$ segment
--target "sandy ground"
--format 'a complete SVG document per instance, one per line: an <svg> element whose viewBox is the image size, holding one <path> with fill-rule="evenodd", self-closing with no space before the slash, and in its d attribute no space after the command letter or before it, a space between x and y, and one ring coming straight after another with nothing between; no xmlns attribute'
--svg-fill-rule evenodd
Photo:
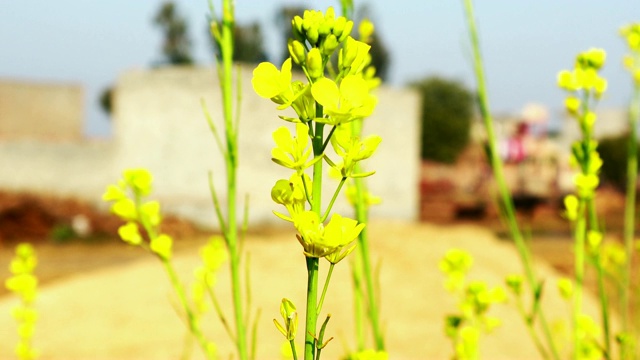
<svg viewBox="0 0 640 360"><path fill-rule="evenodd" d="M35 344L42 354L42 359L178 359L182 353L186 329L170 304L175 301L163 269L157 260L139 250L122 247L118 252L129 255L110 259L111 265L79 268L75 275L52 279L42 286L37 303L40 315L35 336ZM442 227L430 225L385 222L370 225L371 248L373 260L381 263L382 313L390 359L448 359L451 353L450 344L443 334L443 317L455 309L454 299L442 288L443 277L436 266L449 247L465 248L475 256L472 278L485 280L492 285L501 284L505 274L520 272L519 260L511 244L497 239L490 231L477 226L463 225ZM248 237L245 248L250 253L252 266L253 306L262 310L258 331L257 359L279 359L283 336L273 327L272 318L279 318L279 305L283 296L293 300L300 310L304 308L306 272L301 249L292 232L283 230ZM336 266L323 312L332 314L327 335L337 337L323 352L324 359L339 359L354 343L349 265L345 262ZM496 306L492 313L502 319L504 325L482 340L483 359L539 359L538 355L514 306L509 304ZM0 297L0 359L13 359L12 348L16 341L15 326L8 313L16 300L5 294ZM567 305L558 298L553 283L557 274L544 262L538 261L537 267L540 275L548 280L545 308L550 319L567 319ZM179 246L174 261L183 279L189 280L194 266L198 263L197 248L205 239L196 239ZM206 334L218 344L220 358L228 358L232 351L231 342L215 317L211 316L205 322ZM228 272L225 268L220 274L216 288L225 308L230 309ZM104 259L99 253L101 246L85 247L87 261ZM594 308L592 298L587 298L587 309L592 313ZM192 359L202 358L200 350L195 347ZM1 267L5 268L7 256L3 255ZM326 271L327 263L323 261L320 269ZM298 337L303 333L301 324ZM47 255L43 250L41 258Z"/></svg>

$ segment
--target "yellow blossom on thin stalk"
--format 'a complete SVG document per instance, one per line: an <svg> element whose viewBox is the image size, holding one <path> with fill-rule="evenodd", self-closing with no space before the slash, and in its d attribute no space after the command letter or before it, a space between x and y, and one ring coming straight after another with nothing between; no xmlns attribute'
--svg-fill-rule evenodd
<svg viewBox="0 0 640 360"><path fill-rule="evenodd" d="M20 304L14 307L11 313L17 323L18 327L19 342L16 344L15 353L20 360L29 360L34 359L38 356L38 352L32 347L32 340L35 329L35 325L38 315L34 305L37 293L38 279L33 273L37 264L37 257L33 248L29 243L21 243L16 247L15 256L10 263L9 269L12 275L5 283L7 289L17 295L20 299Z"/></svg>
<svg viewBox="0 0 640 360"><path fill-rule="evenodd" d="M341 81L339 86L333 81L327 78L323 78L315 82L311 88L311 92L318 103L322 105L328 117L326 118L316 119L316 121L332 125L337 125L370 116L377 102L376 98L370 94L366 81L361 76L353 75L348 75Z"/></svg>
<svg viewBox="0 0 640 360"><path fill-rule="evenodd" d="M598 74L606 61L606 53L601 49L591 49L577 55L573 70L562 70L558 75L558 86L567 92L565 106L569 115L576 120L583 137L572 144L570 163L580 169L573 180L576 189L575 194L565 197L566 216L572 223L575 241L574 246L575 259L574 264L575 281L564 280L557 282L561 295L572 300L573 324L573 350L576 354L576 358L586 359L593 358L601 358L602 352L609 353L611 346L610 328L607 304L607 295L602 284L599 288L601 307L602 328L604 335L602 347L594 340L600 336L590 331L585 332L585 328L592 327L593 321L586 319L582 311L584 278L586 259L589 255L597 271L598 283L603 284L605 258L601 245L603 236L599 229L599 223L596 212L594 198L600 182L599 173L603 163L597 150L598 145L593 136L597 116L593 110L593 104L602 97L607 88L607 81Z"/></svg>
<svg viewBox="0 0 640 360"><path fill-rule="evenodd" d="M321 223L319 215L312 211L307 211L297 214L294 218L294 225L299 232L298 239L304 250L305 255L309 257L324 257L338 251L343 247L353 242L365 226L364 224L358 224L354 219L344 218L338 214L334 214L329 222L326 226Z"/></svg>
<svg viewBox="0 0 640 360"><path fill-rule="evenodd" d="M287 127L278 127L272 135L276 144L271 153L274 162L293 171L289 179L278 179L271 190L271 197L274 202L285 207L288 214L274 211L275 215L293 224L306 259L308 282L306 311L304 359L308 360L317 359L327 342L323 338L329 318L318 328L318 319L334 266L355 249L355 240L363 230L364 224L331 212L333 205L348 177L364 174L353 174L355 164L371 156L380 141L380 137L371 137L361 140L357 137L345 136L339 126L369 116L374 110L376 99L371 93L374 71L363 72L371 60L369 53L370 46L350 37L354 23L343 16L337 16L331 7L325 12L308 10L292 19L292 38L286 41L290 57L279 70L271 63L262 63L254 70L252 84L257 94L279 104L278 109L283 110L292 107L297 117L282 116L278 118L295 124L293 135ZM323 159L341 172L342 178L328 205L322 206ZM296 349L287 321L293 305L283 301L285 326L276 323L276 327L282 332L290 343L291 354L296 358ZM324 257L331 263L321 295L318 291L318 270L320 257ZM334 164L324 153L330 143L342 159L341 165ZM292 80L291 73L293 64L300 67L306 78L306 82ZM336 52L338 56L338 69L327 70L327 66Z"/></svg>
<svg viewBox="0 0 640 360"><path fill-rule="evenodd" d="M318 161L322 158L313 159L312 161L307 161L312 154L308 133L310 128L305 124L301 123L296 123L296 136L292 137L288 129L283 126L279 127L273 134L273 138L277 146L273 148L271 153L273 161L282 166L295 170L300 174L307 168L313 165L314 161Z"/></svg>
<svg viewBox="0 0 640 360"><path fill-rule="evenodd" d="M352 173L355 167L358 162L367 159L372 156L375 151L382 140L380 136L376 135L371 135L362 140L358 137L352 135L351 127L344 126L338 126L331 140L332 146L337 155L342 158L342 162L339 166L334 164L330 163L333 167L340 171L342 177L363 177L372 175L375 172L370 172L359 174Z"/></svg>

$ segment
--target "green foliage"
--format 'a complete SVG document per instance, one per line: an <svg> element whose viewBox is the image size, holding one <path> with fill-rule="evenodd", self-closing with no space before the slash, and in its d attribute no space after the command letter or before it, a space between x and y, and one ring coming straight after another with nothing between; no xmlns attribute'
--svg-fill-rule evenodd
<svg viewBox="0 0 640 360"><path fill-rule="evenodd" d="M164 58L161 62L162 64L177 65L188 65L193 64L193 58L191 54L191 42L188 36L188 28L186 19L178 12L177 7L173 1L165 1L160 8L153 20L154 24L160 28L163 34L163 40L162 51Z"/></svg>
<svg viewBox="0 0 640 360"><path fill-rule="evenodd" d="M65 243L70 241L78 237L74 230L72 226L68 224L59 224L54 226L49 235L52 241L59 243Z"/></svg>
<svg viewBox="0 0 640 360"><path fill-rule="evenodd" d="M615 186L618 190L625 191L626 186L627 168L627 150L629 138L629 134L627 133L618 135L605 137L599 141L598 149L601 158L604 162L601 169L601 174L603 181Z"/></svg>
<svg viewBox="0 0 640 360"><path fill-rule="evenodd" d="M455 162L459 154L468 144L470 137L470 129L473 107L473 97L470 91L460 82L436 77L430 77L415 83L411 85L419 91L421 98L421 118L422 126L421 143L421 158L444 163L451 163Z"/></svg>
<svg viewBox="0 0 640 360"><path fill-rule="evenodd" d="M100 107L104 112L105 114L110 115L112 114L113 108L113 100L114 88L113 86L109 86L105 88L104 88L100 94L98 99Z"/></svg>

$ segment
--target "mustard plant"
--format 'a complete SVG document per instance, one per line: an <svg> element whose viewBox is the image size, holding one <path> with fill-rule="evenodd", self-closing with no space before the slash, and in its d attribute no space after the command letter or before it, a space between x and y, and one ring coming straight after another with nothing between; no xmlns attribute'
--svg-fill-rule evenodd
<svg viewBox="0 0 640 360"><path fill-rule="evenodd" d="M133 246L139 247L156 256L161 262L168 276L184 315L184 319L190 332L195 338L208 359L216 358L216 345L206 338L201 329L198 313L188 298L185 287L181 282L171 261L173 254L173 238L161 230L162 219L159 202L147 199L151 193L153 177L146 169L126 169L121 179L115 184L109 185L103 196L103 200L112 203L111 212L126 222L118 230L118 234L123 241ZM196 273L199 281L211 282L211 272L215 270L213 265L205 265L205 269ZM215 254L208 253L209 259L205 259L205 263L216 263ZM196 303L200 300L196 297Z"/></svg>
<svg viewBox="0 0 640 360"><path fill-rule="evenodd" d="M602 161L597 151L597 143L594 139L594 125L597 117L593 110L594 104L606 90L607 81L598 74L605 62L606 55L603 49L592 49L577 55L573 70L562 70L558 75L558 85L568 93L564 103L567 111L577 122L582 135L581 139L572 144L571 164L579 169L574 179L576 193L565 197L566 216L574 227L574 251L575 255L574 268L575 285L573 291L573 309L574 358L581 358L591 346L586 343L581 330L586 316L583 312L583 294L585 267L586 260L590 260L596 266L599 288L604 345L601 356L610 358L611 350L609 314L607 295L604 289L603 279L604 275L599 248L603 236L601 232L594 201L595 191L599 184L599 171L602 165Z"/></svg>
<svg viewBox="0 0 640 360"><path fill-rule="evenodd" d="M374 277L374 272L372 268L368 241L367 230L365 227L358 236L358 249L357 256L351 258L352 276L354 295L354 312L356 335L356 355L366 350L364 329L366 324L370 324L374 342L374 350L384 354L385 345L379 315L379 294ZM355 178L348 181L346 191L347 198L354 209L355 219L360 223L368 223L368 210L370 206L380 203L380 198L373 195L369 192L364 178ZM367 18L361 20L358 29L359 40L370 45L375 28L374 24ZM374 89L380 84L381 80L375 76L376 70L370 63L371 59L367 59L368 65L363 70L369 80L370 88ZM363 123L364 119L357 119L351 122L351 129L353 136L362 137ZM353 12L353 1L342 0L341 3L343 16L350 18ZM361 164L356 164L356 172L363 172ZM367 323L363 315L366 307Z"/></svg>
<svg viewBox="0 0 640 360"><path fill-rule="evenodd" d="M368 53L370 46L349 36L354 24L344 16L337 16L332 6L325 12L308 10L292 19L293 38L288 41L290 57L285 60L280 69L268 62L260 63L253 73L252 85L257 94L276 103L279 110L292 108L296 117L280 115L281 120L292 123L294 132L284 125L272 132L276 147L271 151L272 160L293 172L287 179L278 180L271 191L272 200L285 208L288 213L274 212L276 216L292 224L306 260L307 283L304 360L320 359L322 350L331 339L325 341L325 332L330 316L326 317L318 330L318 322L334 266L355 249L355 241L364 228L364 224L331 211L337 197L347 180L371 175L375 172L360 172L357 166L359 162L372 156L381 140L380 136L372 135L362 139L353 133L349 123L369 116L373 111L377 100L370 92L369 76L364 71L369 61ZM289 342L294 359L297 359L293 327L297 326L297 306L284 298L281 309L285 325L276 325ZM324 161L340 176L340 180L327 206L323 208L322 203ZM320 258L325 258L329 263L329 271L318 300L319 288L318 274ZM305 74L305 81L293 80L293 63ZM337 69L329 70L331 56L338 53ZM336 155L333 159L326 151L330 144Z"/></svg>
<svg viewBox="0 0 640 360"><path fill-rule="evenodd" d="M254 335L251 341L252 355L250 353L247 335L251 323L250 292L249 265L246 266L245 282L244 287L242 281L242 256L241 251L243 234L240 230L237 211L237 189L236 182L239 157L238 151L240 88L240 79L238 74L237 83L234 96L233 83L233 52L235 13L234 2L230 0L222 0L222 11L220 15L216 14L212 0L209 0L210 14L210 32L219 50L219 57L216 63L222 98L222 111L224 126L224 139L220 136L218 128L203 103L203 109L211 130L225 162L226 178L226 219L210 173L209 178L210 190L218 222L229 254L235 329L233 339L236 346L238 356L240 360L246 360L255 355L256 339ZM246 231L248 204L245 200L244 218L242 228ZM256 328L259 317L259 310L254 314L253 329ZM234 111L234 97L237 107ZM251 332L255 335L255 330Z"/></svg>
<svg viewBox="0 0 640 360"><path fill-rule="evenodd" d="M637 128L640 115L640 22L621 27L620 33L626 42L630 53L624 57L623 62L625 67L630 73L632 77L633 92L628 111L629 136L627 152L627 182L625 208L624 237L626 260L626 266L623 277L621 304L622 326L623 335L620 339L631 339L631 333L637 332L638 329L633 327L630 322L635 317L630 313L631 301L631 277L634 248L636 195L638 164L637 155ZM622 359L630 358L632 353L626 344L630 341L622 341Z"/></svg>
<svg viewBox="0 0 640 360"><path fill-rule="evenodd" d="M12 308L11 313L12 317L17 321L19 340L15 348L15 353L20 360L31 360L37 358L39 353L33 346L33 337L35 330L35 325L38 315L35 304L37 294L38 280L34 273L37 263L37 257L34 248L28 243L20 243L15 250L15 256L10 263L9 269L12 275L5 283L6 288L18 296L20 300L19 304Z"/></svg>
<svg viewBox="0 0 640 360"><path fill-rule="evenodd" d="M539 324L544 334L544 340L538 348L544 358L550 358L558 360L559 356L555 342L542 307L539 306L542 292L542 283L534 271L531 253L526 243L517 221L512 197L507 185L501 160L498 152L497 143L489 101L477 29L474 14L472 0L464 0L465 14L472 48L474 71L476 79L480 114L483 120L487 136L488 157L497 187L501 214L506 222L523 266L525 283L529 291L535 312L527 315L524 321Z"/></svg>
<svg viewBox="0 0 640 360"><path fill-rule="evenodd" d="M468 281L467 275L473 264L473 258L468 252L458 249L449 249L439 264L439 268L446 277L444 284L445 289L457 298L458 313L446 315L444 332L452 341L454 354L453 359L460 360L478 359L480 354L479 347L479 342L481 334L490 332L496 327L500 325L500 320L487 314L493 304L506 302L506 293L503 287L497 286L490 288L484 281Z"/></svg>

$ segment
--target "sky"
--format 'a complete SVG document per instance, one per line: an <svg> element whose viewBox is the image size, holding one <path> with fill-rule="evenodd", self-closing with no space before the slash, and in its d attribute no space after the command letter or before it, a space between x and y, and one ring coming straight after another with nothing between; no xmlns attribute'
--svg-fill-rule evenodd
<svg viewBox="0 0 640 360"><path fill-rule="evenodd" d="M119 75L128 70L146 68L161 58L161 32L152 25L152 19L163 0L64 0L48 1L26 0L0 0L0 79L81 84L85 90L85 133L90 137L101 137L110 135L110 122L98 106L98 96L103 89L116 82ZM564 0L487 0L476 1L475 8L493 113L519 114L527 103L538 103L547 107L553 116L560 113L564 94L556 86L556 76L559 70L571 68L577 53L596 46L605 49L609 55L602 75L609 80L609 90L598 106L602 108L624 107L631 95L631 82L620 63L626 49L617 32L621 26L640 19L640 4L635 0ZM442 76L460 81L470 88L475 87L471 66L471 54L464 18L462 0L353 0L357 7L366 3L370 6L373 21L385 44L391 52L390 85L399 87L428 76ZM302 5L310 8L324 10L329 6L339 7L339 1L236 0L236 20L241 24L257 21L261 24L268 54L275 60L281 52L282 44L275 22L277 11L282 5ZM176 0L178 8L187 19L197 64L209 66L213 62L207 31L208 0ZM221 8L221 0L213 0L214 4Z"/></svg>

